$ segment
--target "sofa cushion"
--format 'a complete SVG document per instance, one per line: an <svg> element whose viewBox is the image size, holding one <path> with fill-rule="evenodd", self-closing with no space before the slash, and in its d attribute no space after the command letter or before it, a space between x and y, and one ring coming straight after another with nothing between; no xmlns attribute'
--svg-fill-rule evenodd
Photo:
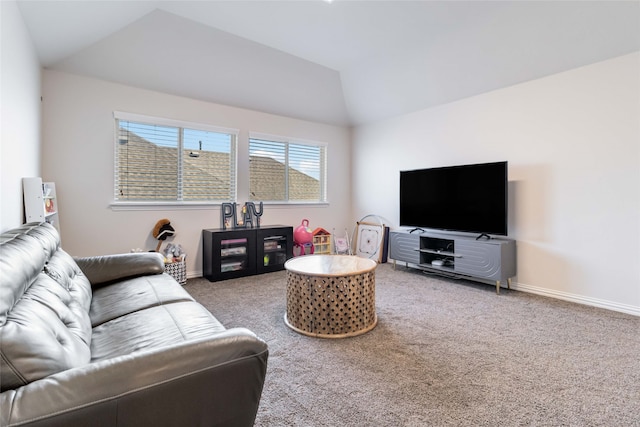
<svg viewBox="0 0 640 427"><path fill-rule="evenodd" d="M36 240L27 236L18 236L8 241L3 242L1 246L0 267L0 327L6 322L6 317L10 311L15 305L35 279L42 271L45 261L45 256Z"/></svg>
<svg viewBox="0 0 640 427"><path fill-rule="evenodd" d="M214 333L223 332L227 329L208 311L202 306L195 302L177 302L175 303L153 307L113 319L94 328L91 346L92 361L97 362L102 360L130 354L135 352L173 346L182 342L210 338Z"/></svg>
<svg viewBox="0 0 640 427"><path fill-rule="evenodd" d="M90 281L94 289L98 287L106 285L122 280L134 277L156 274L161 274L165 271L165 267L163 257L160 253L154 252L141 253L125 253L100 256L82 257L73 258L80 268Z"/></svg>
<svg viewBox="0 0 640 427"><path fill-rule="evenodd" d="M58 259L59 235L53 225L44 224L28 224L1 234L0 240L1 251L0 262L0 382L2 390L11 389L64 370L86 364L90 359L91 326L86 302L92 297L79 287L72 285L64 277L54 274L55 279L43 273L46 264L52 261L54 269L65 264L63 253Z"/></svg>
<svg viewBox="0 0 640 427"><path fill-rule="evenodd" d="M4 324L7 314L22 296L25 291L42 271L44 266L59 246L59 236L54 227L49 224L44 224L40 227L33 224L27 224L15 229L3 232L0 236L0 327Z"/></svg>
<svg viewBox="0 0 640 427"><path fill-rule="evenodd" d="M68 290L72 298L88 313L91 305L92 295L91 284L70 255L60 248L53 255L44 267L44 272L66 289Z"/></svg>
<svg viewBox="0 0 640 427"><path fill-rule="evenodd" d="M6 315L4 324L0 325L0 382L2 390L11 389L68 369L85 365L90 361L91 326L87 311L80 304L64 287L42 272L36 278Z"/></svg>
<svg viewBox="0 0 640 427"><path fill-rule="evenodd" d="M52 254L60 247L60 239L59 234L53 225L46 223L32 223L26 224L11 230L4 231L0 237L0 244L4 245L12 240L17 238L20 239L27 237L36 241L47 261Z"/></svg>
<svg viewBox="0 0 640 427"><path fill-rule="evenodd" d="M195 300L168 274L157 275L137 277L108 285L94 290L90 311L91 322L94 327L122 316L148 308L169 303Z"/></svg>

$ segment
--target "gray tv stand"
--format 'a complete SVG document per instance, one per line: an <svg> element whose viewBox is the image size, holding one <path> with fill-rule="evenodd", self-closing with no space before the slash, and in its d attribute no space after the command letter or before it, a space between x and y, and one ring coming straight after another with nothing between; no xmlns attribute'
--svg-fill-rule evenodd
<svg viewBox="0 0 640 427"><path fill-rule="evenodd" d="M417 230L412 233L408 230L395 230L390 232L389 241L389 258L394 259L394 269L397 261L405 262L406 266L452 277L459 277L489 283L495 283L496 293L500 292L501 283L506 283L509 289L511 284L511 278L516 275L516 246L514 240L506 238L484 238L478 239L468 236Z"/></svg>

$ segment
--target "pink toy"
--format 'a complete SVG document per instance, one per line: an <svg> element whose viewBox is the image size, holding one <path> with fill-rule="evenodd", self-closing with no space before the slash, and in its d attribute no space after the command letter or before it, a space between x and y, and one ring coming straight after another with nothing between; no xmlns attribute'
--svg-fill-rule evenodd
<svg viewBox="0 0 640 427"><path fill-rule="evenodd" d="M309 223L308 219L303 219L300 226L295 228L293 234L294 245L293 252L294 256L297 256L309 254L313 254L314 252L313 237L312 230L308 227Z"/></svg>
<svg viewBox="0 0 640 427"><path fill-rule="evenodd" d="M312 230L308 227L309 223L308 219L303 219L301 225L295 228L293 235L293 239L296 244L303 245L307 243L312 243L313 239Z"/></svg>

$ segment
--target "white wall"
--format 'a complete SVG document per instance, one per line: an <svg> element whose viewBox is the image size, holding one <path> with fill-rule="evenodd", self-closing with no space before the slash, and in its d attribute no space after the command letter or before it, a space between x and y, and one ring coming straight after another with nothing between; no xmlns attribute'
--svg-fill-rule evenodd
<svg viewBox="0 0 640 427"><path fill-rule="evenodd" d="M150 234L157 220L168 217L176 230L173 242L181 244L187 253L187 272L189 276L202 275L201 229L220 227L219 205L205 209L169 209L146 211L113 211L110 206L113 196L114 123L113 112L119 111L239 129L238 179L239 183L238 204L248 200L248 133L252 131L328 143L328 206L265 206L261 224L281 224L298 226L303 218L308 219L311 227L340 230L356 225L350 211L350 134L347 128L309 122L184 98L54 71L46 70L43 75L43 179L56 182L59 204L61 235L65 250L75 256L83 256L127 252L132 248L153 249L157 243Z"/></svg>
<svg viewBox="0 0 640 427"><path fill-rule="evenodd" d="M34 47L15 1L1 1L0 5L1 25L1 38L0 126L1 130L0 163L0 232L17 226L23 223L22 176L40 176L40 140L41 118L40 93L41 83L41 70Z"/></svg>
<svg viewBox="0 0 640 427"><path fill-rule="evenodd" d="M509 164L510 194L510 236L517 239L518 263L517 289L524 290L640 315L640 139L640 53L635 53L385 121L356 127L353 137L353 211L355 216L373 212L397 225L399 216L398 205L399 171L437 166L507 160Z"/></svg>

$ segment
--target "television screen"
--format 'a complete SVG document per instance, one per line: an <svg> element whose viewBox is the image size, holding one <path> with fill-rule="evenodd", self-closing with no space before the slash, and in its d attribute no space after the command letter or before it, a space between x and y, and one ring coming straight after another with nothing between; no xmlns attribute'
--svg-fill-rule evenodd
<svg viewBox="0 0 640 427"><path fill-rule="evenodd" d="M400 225L405 226L497 235L507 235L508 183L508 162L491 163L455 166L405 171L400 171Z"/></svg>

